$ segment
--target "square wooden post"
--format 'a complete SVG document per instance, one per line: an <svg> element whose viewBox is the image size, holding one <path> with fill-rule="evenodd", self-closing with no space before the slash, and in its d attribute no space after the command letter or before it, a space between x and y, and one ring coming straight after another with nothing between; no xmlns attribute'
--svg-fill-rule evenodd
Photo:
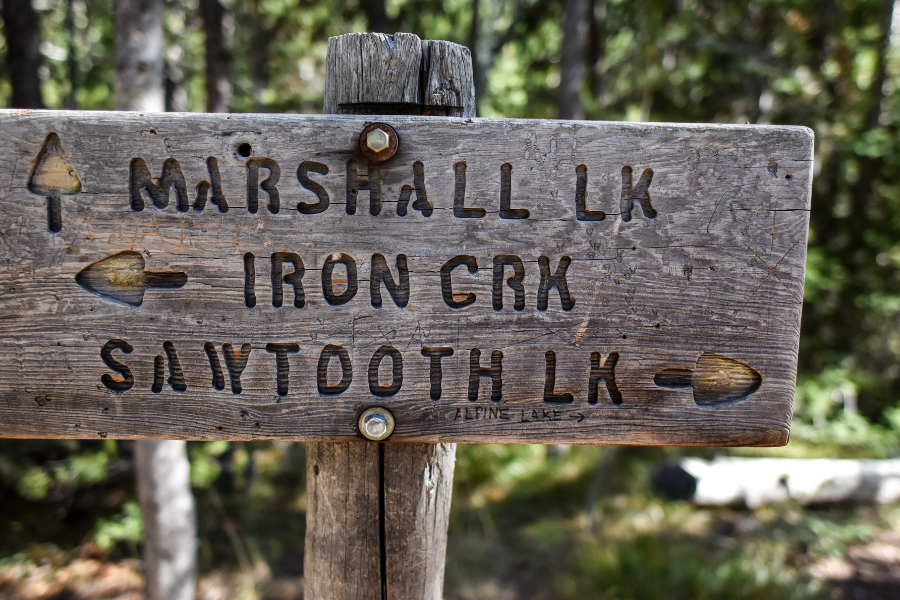
<svg viewBox="0 0 900 600"><path fill-rule="evenodd" d="M304 572L306 600L439 600L442 595L448 524L456 444L382 443L361 441L349 443L309 442L307 459L308 503ZM417 115L475 117L475 101L470 50L446 41L424 41L411 34L362 33L334 37L329 40L326 71L325 114Z"/></svg>

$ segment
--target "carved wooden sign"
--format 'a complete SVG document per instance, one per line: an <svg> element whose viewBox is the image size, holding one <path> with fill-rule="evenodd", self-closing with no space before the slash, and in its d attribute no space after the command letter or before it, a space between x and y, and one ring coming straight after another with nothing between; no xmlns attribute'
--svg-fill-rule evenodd
<svg viewBox="0 0 900 600"><path fill-rule="evenodd" d="M397 423L389 441L772 445L787 443L794 394L812 172L812 133L806 128L401 117L217 115L1 111L0 127L0 437L362 440L357 419L368 407L386 407Z"/></svg>

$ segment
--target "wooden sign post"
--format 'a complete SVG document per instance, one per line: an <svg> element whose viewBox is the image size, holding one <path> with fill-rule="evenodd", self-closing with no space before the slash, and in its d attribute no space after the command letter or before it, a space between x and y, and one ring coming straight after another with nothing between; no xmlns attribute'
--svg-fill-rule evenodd
<svg viewBox="0 0 900 600"><path fill-rule="evenodd" d="M506 442L717 445L781 445L788 439L794 391L812 173L812 133L800 127L646 124L473 118L470 69L464 48L405 35L354 34L330 40L326 116L157 114L26 111L0 111L0 437L236 440L273 439L310 441L310 518L306 572L308 598L439 598L455 442Z"/></svg>
<svg viewBox="0 0 900 600"><path fill-rule="evenodd" d="M448 527L456 447L454 443L379 444L357 442L312 442L307 445L307 526L304 559L304 596L307 600L402 599L438 600L442 599ZM470 118L475 116L475 95L469 49L446 41L421 40L413 34L345 34L329 39L326 69L325 110L326 114L376 114L448 116ZM382 185L379 165L389 162L369 147L368 135L379 132L370 125L363 130L361 150L370 162L366 175L372 214L372 186ZM423 178L424 163L413 163L413 186L400 187L397 209L405 193L407 207L413 191L423 216L430 207ZM411 287L401 284L386 289L391 298L406 304ZM397 133L390 128L384 140L376 140L390 153L392 139L399 145ZM392 385L396 382L397 354L390 356ZM391 273L389 268L379 262L380 273Z"/></svg>

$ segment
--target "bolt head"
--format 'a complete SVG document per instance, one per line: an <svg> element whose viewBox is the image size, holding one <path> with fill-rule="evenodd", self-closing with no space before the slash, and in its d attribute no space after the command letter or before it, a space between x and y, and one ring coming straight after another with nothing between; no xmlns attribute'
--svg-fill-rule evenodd
<svg viewBox="0 0 900 600"><path fill-rule="evenodd" d="M389 142L390 142L388 134L384 131L380 129L374 129L368 133L366 137L366 144L373 152L381 152L389 147Z"/></svg>
<svg viewBox="0 0 900 600"><path fill-rule="evenodd" d="M361 133L359 139L359 145L362 155L369 161L373 163L380 163L389 160L396 154L399 145L399 141L397 133L390 125L383 123L370 123Z"/></svg>
<svg viewBox="0 0 900 600"><path fill-rule="evenodd" d="M387 432L388 426L387 420L381 415L371 415L366 419L365 424L366 433L369 437L376 438L380 438Z"/></svg>
<svg viewBox="0 0 900 600"><path fill-rule="evenodd" d="M385 409L378 407L367 409L362 415L359 420L359 428L364 437L370 440L379 441L389 437L393 431L394 427L394 419L390 412Z"/></svg>

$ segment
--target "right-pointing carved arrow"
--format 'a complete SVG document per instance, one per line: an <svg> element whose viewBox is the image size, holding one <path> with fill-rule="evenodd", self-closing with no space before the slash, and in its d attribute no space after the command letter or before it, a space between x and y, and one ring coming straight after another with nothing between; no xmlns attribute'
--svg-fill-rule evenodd
<svg viewBox="0 0 900 600"><path fill-rule="evenodd" d="M183 287L188 279L186 273L175 271L144 271L145 261L140 252L129 250L114 254L88 265L75 276L76 282L84 288L101 296L135 306L142 304L145 291L151 287L173 289Z"/></svg>
<svg viewBox="0 0 900 600"><path fill-rule="evenodd" d="M695 370L675 368L664 369L656 374L654 381L660 387L692 387L695 403L701 406L714 406L742 400L756 391L761 385L762 377L756 370L742 363L727 357L705 351L699 358Z"/></svg>

